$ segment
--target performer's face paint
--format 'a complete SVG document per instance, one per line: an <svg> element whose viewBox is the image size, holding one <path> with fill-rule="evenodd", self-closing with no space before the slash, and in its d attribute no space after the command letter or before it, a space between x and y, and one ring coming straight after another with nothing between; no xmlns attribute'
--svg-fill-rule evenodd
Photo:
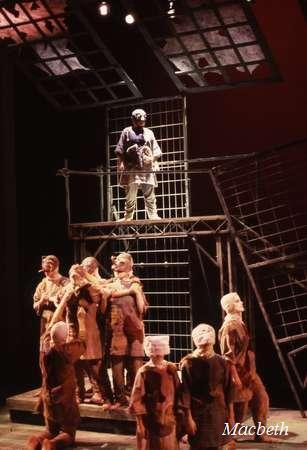
<svg viewBox="0 0 307 450"><path fill-rule="evenodd" d="M47 258L43 258L42 263L42 271L46 274L50 274L52 273L58 269L58 265L56 261L54 259L46 257Z"/></svg>
<svg viewBox="0 0 307 450"><path fill-rule="evenodd" d="M244 306L239 296L236 292L232 292L223 296L221 300L221 305L224 310L228 313L244 312Z"/></svg>
<svg viewBox="0 0 307 450"><path fill-rule="evenodd" d="M245 309L243 303L240 298L238 298L234 300L233 305L233 312L243 312Z"/></svg>
<svg viewBox="0 0 307 450"><path fill-rule="evenodd" d="M85 270L87 272L90 274L93 274L97 268L98 266L96 259L92 257L88 257L84 259L81 264L82 266Z"/></svg>
<svg viewBox="0 0 307 450"><path fill-rule="evenodd" d="M137 119L134 119L133 123L134 125L135 126L139 128L143 128L144 127L146 122L146 118L142 117L141 117Z"/></svg>
<svg viewBox="0 0 307 450"><path fill-rule="evenodd" d="M122 257L120 254L116 259L115 262L115 270L118 272L130 272L132 269L132 264L129 258Z"/></svg>
<svg viewBox="0 0 307 450"><path fill-rule="evenodd" d="M133 111L132 116L132 121L134 126L137 127L141 128L145 126L147 116L145 111L141 109L137 109Z"/></svg>
<svg viewBox="0 0 307 450"><path fill-rule="evenodd" d="M81 285L83 281L83 277L81 275L77 270L78 269L73 269L75 270L70 270L69 275L70 282L75 286Z"/></svg>

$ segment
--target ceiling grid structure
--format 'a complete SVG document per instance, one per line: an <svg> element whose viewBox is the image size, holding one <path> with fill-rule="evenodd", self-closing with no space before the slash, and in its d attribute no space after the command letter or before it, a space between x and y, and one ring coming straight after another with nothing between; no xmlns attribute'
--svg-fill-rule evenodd
<svg viewBox="0 0 307 450"><path fill-rule="evenodd" d="M143 96L123 68L100 38L94 28L86 18L86 13L80 4L72 8L63 0L40 0L36 1L15 2L13 6L0 7L0 40L16 52L16 63L44 96L59 110L81 109L135 99Z"/></svg>
<svg viewBox="0 0 307 450"><path fill-rule="evenodd" d="M22 1L0 2L0 45L8 46L13 53L17 65L35 85L39 92L58 110L74 110L130 102L144 98L144 91L148 95L156 81L155 74L163 75L157 90L152 97L163 96L163 80L173 88L176 95L239 87L243 85L281 80L276 65L252 11L252 7L245 0L178 0L174 1L175 13L172 17L168 14L169 1L163 0L122 0L110 2L111 10L107 19L99 15L99 0L26 0ZM126 12L134 12L136 21L133 27L123 23Z"/></svg>
<svg viewBox="0 0 307 450"><path fill-rule="evenodd" d="M160 62L181 92L190 93L256 83L267 81L271 82L280 79L276 64L258 26L250 6L244 0L185 0L174 2L176 6L176 14L174 18L170 18L165 11L165 2L158 0L153 0L146 10L144 4L141 0L122 0L126 7L135 8L139 15L138 26L146 41L151 46Z"/></svg>

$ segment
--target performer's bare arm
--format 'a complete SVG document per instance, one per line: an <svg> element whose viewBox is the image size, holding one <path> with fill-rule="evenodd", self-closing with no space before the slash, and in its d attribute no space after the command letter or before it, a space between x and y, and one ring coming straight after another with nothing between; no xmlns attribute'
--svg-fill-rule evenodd
<svg viewBox="0 0 307 450"><path fill-rule="evenodd" d="M131 289L135 292L133 292L135 296L136 300L137 309L138 311L140 316L143 316L146 310L147 305L145 299L144 293L139 283L133 283L131 287Z"/></svg>
<svg viewBox="0 0 307 450"><path fill-rule="evenodd" d="M70 287L67 287L63 296L53 315L47 331L57 322L61 320L62 320L63 314L66 308L68 302L72 296L74 292L74 288L72 286L68 286Z"/></svg>

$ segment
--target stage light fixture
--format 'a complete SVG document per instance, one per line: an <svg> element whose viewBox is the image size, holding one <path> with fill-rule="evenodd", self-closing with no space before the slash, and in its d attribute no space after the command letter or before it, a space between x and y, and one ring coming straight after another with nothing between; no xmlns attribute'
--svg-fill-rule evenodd
<svg viewBox="0 0 307 450"><path fill-rule="evenodd" d="M169 17L169 18L174 19L175 17L175 7L174 5L175 1L169 1L168 7L167 14Z"/></svg>
<svg viewBox="0 0 307 450"><path fill-rule="evenodd" d="M110 10L110 6L108 2L104 1L100 3L99 10L100 15L105 16L107 16L109 14Z"/></svg>
<svg viewBox="0 0 307 450"><path fill-rule="evenodd" d="M133 14L129 13L125 16L125 22L130 25L134 23L135 22L135 18Z"/></svg>

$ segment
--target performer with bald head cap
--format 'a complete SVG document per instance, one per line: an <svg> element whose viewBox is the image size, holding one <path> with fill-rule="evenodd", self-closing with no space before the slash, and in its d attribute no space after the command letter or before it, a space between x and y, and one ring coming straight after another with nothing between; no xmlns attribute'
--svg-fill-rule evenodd
<svg viewBox="0 0 307 450"><path fill-rule="evenodd" d="M180 409L179 400L179 394L180 382L177 373L177 369L174 364L165 360L164 356L170 354L169 340L169 336L165 335L157 336L146 336L144 343L145 354L150 358L148 362L139 369L136 376L130 400L130 411L136 415L137 427L137 450L179 450L178 441L176 432L177 418Z"/></svg>
<svg viewBox="0 0 307 450"><path fill-rule="evenodd" d="M76 431L79 424L80 417L78 405L76 399L76 385L74 365L86 349L86 329L84 321L86 315L80 310L76 317L78 324L78 335L74 337L73 333L67 320L68 310L72 308L71 314L77 314L70 301L70 295L64 294L56 310L43 338L43 355L41 359L42 382L42 398L44 419L45 419L46 430L40 434L31 436L28 441L26 446L26 450L53 450L70 447L74 445ZM66 316L65 321L61 321L62 316Z"/></svg>
<svg viewBox="0 0 307 450"><path fill-rule="evenodd" d="M115 153L118 159L118 166L120 177L119 184L126 189L125 215L122 221L129 221L133 219L136 203L137 193L139 188L141 189L144 197L145 207L147 214L149 220L156 220L160 219L157 212L155 189L157 182L155 173L158 169L158 161L162 153L153 132L145 126L147 116L145 111L138 108L133 111L131 116L132 126L126 127L122 132L116 147Z"/></svg>
<svg viewBox="0 0 307 450"><path fill-rule="evenodd" d="M116 402L114 407L126 407L128 404L126 396L125 379L125 368L127 369L128 383L131 389L138 369L143 365L144 351L144 327L143 318L148 306L146 298L143 291L140 279L133 274L133 257L128 253L122 251L113 261L113 269L116 274L113 282L107 286L111 289L115 288L116 292L112 294L109 313L109 352L111 361L114 393ZM126 289L126 293L122 292Z"/></svg>
<svg viewBox="0 0 307 450"><path fill-rule="evenodd" d="M215 336L215 331L213 327L207 324L202 323L193 329L192 336L196 349L181 361L182 379L183 404L186 408L186 424L190 446L190 450L203 450L207 449L214 450L225 448L228 443L231 443L231 437L223 435L225 423L232 423L233 419L232 414L232 388L229 370L227 363L224 358L214 352Z"/></svg>
<svg viewBox="0 0 307 450"><path fill-rule="evenodd" d="M232 378L235 384L234 395L234 404L235 422L239 423L243 422L247 413L248 406L250 406L255 426L259 422L265 427L269 405L269 399L264 386L256 370L254 353L251 348L250 337L246 326L242 318L242 314L244 311L244 305L239 295L235 292L230 292L222 297L221 302L222 309L226 312L223 324L219 331L219 337L221 352L228 363L230 368ZM255 440L268 442L274 440L266 435L259 435L255 434Z"/></svg>

